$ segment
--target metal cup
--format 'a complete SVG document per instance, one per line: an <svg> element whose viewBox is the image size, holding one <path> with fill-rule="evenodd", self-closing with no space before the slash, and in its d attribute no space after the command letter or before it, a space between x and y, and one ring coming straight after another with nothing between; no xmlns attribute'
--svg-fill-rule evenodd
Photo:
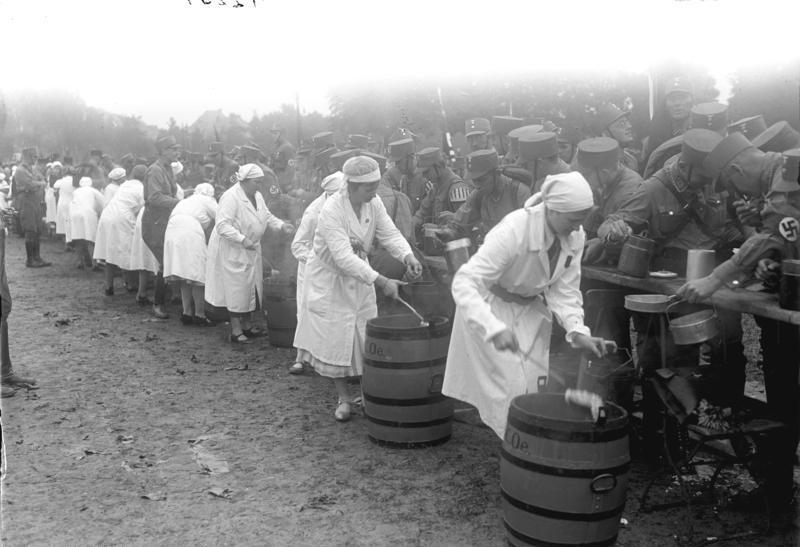
<svg viewBox="0 0 800 547"><path fill-rule="evenodd" d="M686 273L686 280L690 281L706 277L712 273L716 265L715 252L712 250L701 250L693 249L688 251Z"/></svg>

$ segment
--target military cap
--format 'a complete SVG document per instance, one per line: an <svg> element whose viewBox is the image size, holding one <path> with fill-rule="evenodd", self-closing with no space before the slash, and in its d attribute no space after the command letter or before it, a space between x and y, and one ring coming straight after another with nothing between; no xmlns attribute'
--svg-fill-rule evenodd
<svg viewBox="0 0 800 547"><path fill-rule="evenodd" d="M222 142L216 141L209 144L207 152L208 155L224 154L224 146Z"/></svg>
<svg viewBox="0 0 800 547"><path fill-rule="evenodd" d="M415 146L413 138L406 138L389 143L388 149L389 153L389 158L393 161L397 161L415 153Z"/></svg>
<svg viewBox="0 0 800 547"><path fill-rule="evenodd" d="M683 136L681 152L681 158L691 166L702 168L705 160L709 154L723 139L721 135L713 130L705 129L689 129Z"/></svg>
<svg viewBox="0 0 800 547"><path fill-rule="evenodd" d="M796 148L783 152L783 165L779 175L777 172L775 178L772 183L771 191L776 192L793 192L800 191L800 148Z"/></svg>
<svg viewBox="0 0 800 547"><path fill-rule="evenodd" d="M774 124L758 135L752 140L752 144L764 152L781 152L798 147L800 147L800 134L796 131L785 121L781 121Z"/></svg>
<svg viewBox="0 0 800 547"><path fill-rule="evenodd" d="M539 124L534 124L530 125L526 125L515 129L509 132L508 135L510 146L513 153L518 153L518 142L520 137L526 135L530 135L541 132L543 129L543 125Z"/></svg>
<svg viewBox="0 0 800 547"><path fill-rule="evenodd" d="M533 161L538 159L550 157L558 154L558 147L556 134L552 132L540 132L532 134L520 136L518 144L519 156L527 161Z"/></svg>
<svg viewBox="0 0 800 547"><path fill-rule="evenodd" d="M718 176L721 170L725 167L741 152L753 146L742 133L733 133L722 139L707 156L703 165L707 172L713 177Z"/></svg>
<svg viewBox="0 0 800 547"><path fill-rule="evenodd" d="M242 148L241 146L233 146L229 152L228 155L231 157L233 157L240 153L240 152Z"/></svg>
<svg viewBox="0 0 800 547"><path fill-rule="evenodd" d="M484 118L474 118L466 120L465 125L465 136L468 137L474 135L485 134L489 133L491 129L491 125L488 119Z"/></svg>
<svg viewBox="0 0 800 547"><path fill-rule="evenodd" d="M598 137L583 140L578 143L577 152L577 158L578 164L582 167L592 169L617 169L620 157L620 149L619 144L615 139L607 137Z"/></svg>
<svg viewBox="0 0 800 547"><path fill-rule="evenodd" d="M615 105L611 103L609 103L599 106L593 121L593 129L599 136L604 131L612 124L621 118L630 115L630 112L624 111L619 108Z"/></svg>
<svg viewBox="0 0 800 547"><path fill-rule="evenodd" d="M399 140L410 138L412 139L416 139L417 135L407 128L398 128L395 133L392 134L388 142L393 142Z"/></svg>
<svg viewBox="0 0 800 547"><path fill-rule="evenodd" d="M369 157L375 160L378 164L379 168L382 173L386 170L387 161L386 157L379 154L374 153L370 151L360 150L361 155Z"/></svg>
<svg viewBox="0 0 800 547"><path fill-rule="evenodd" d="M314 161L315 165L320 165L330 160L333 154L339 150L334 146L332 146L319 151L314 154Z"/></svg>
<svg viewBox="0 0 800 547"><path fill-rule="evenodd" d="M544 132L548 132L557 133L559 129L558 125L554 122L550 120L544 120L542 123Z"/></svg>
<svg viewBox="0 0 800 547"><path fill-rule="evenodd" d="M441 149L437 147L427 147L417 153L417 164L419 168L426 169L438 163L442 162L443 158L442 159Z"/></svg>
<svg viewBox="0 0 800 547"><path fill-rule="evenodd" d="M576 143L581 140L581 136L578 128L572 125L564 125L557 134L557 138L558 142L563 142Z"/></svg>
<svg viewBox="0 0 800 547"><path fill-rule="evenodd" d="M496 150L480 150L470 153L466 159L466 168L472 178L478 178L497 169L499 165L499 160Z"/></svg>
<svg viewBox="0 0 800 547"><path fill-rule="evenodd" d="M364 149L368 148L370 140L368 136L359 134L349 134L348 137L347 147L355 149Z"/></svg>
<svg viewBox="0 0 800 547"><path fill-rule="evenodd" d="M500 135L508 135L510 131L522 126L525 121L521 118L510 116L493 116L491 124L491 127L494 133Z"/></svg>
<svg viewBox="0 0 800 547"><path fill-rule="evenodd" d="M310 155L313 149L312 148L307 146L303 146L297 151L297 155L302 156Z"/></svg>
<svg viewBox="0 0 800 547"><path fill-rule="evenodd" d="M345 162L350 158L360 154L357 149L346 149L348 150L339 151L335 152L330 155L330 160L336 169L337 170L341 171Z"/></svg>
<svg viewBox="0 0 800 547"><path fill-rule="evenodd" d="M323 150L330 147L334 147L334 137L333 133L329 131L326 131L315 134L312 138L313 145L315 150Z"/></svg>
<svg viewBox="0 0 800 547"><path fill-rule="evenodd" d="M728 122L728 106L718 102L708 102L698 104L692 107L691 112L691 128L696 129L708 129L714 131L720 131L726 129Z"/></svg>
<svg viewBox="0 0 800 547"><path fill-rule="evenodd" d="M677 76L669 79L666 84L664 90L664 95L665 97L672 93L679 92L685 93L693 95L693 87L686 77Z"/></svg>
<svg viewBox="0 0 800 547"><path fill-rule="evenodd" d="M758 135L766 130L767 126L765 121L763 115L758 115L740 119L728 125L728 133L741 132L751 141Z"/></svg>
<svg viewBox="0 0 800 547"><path fill-rule="evenodd" d="M126 153L120 158L120 162L124 162L128 161L132 162L134 161L134 157L133 154L129 153Z"/></svg>
<svg viewBox="0 0 800 547"><path fill-rule="evenodd" d="M169 148L177 146L177 142L175 138L171 135L167 135L158 139L156 142L156 147L159 151L163 151Z"/></svg>

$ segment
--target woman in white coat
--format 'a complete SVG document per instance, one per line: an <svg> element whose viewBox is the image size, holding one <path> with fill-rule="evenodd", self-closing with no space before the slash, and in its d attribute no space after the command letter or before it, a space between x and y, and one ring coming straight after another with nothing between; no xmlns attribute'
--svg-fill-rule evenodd
<svg viewBox="0 0 800 547"><path fill-rule="evenodd" d="M221 196L217 213L216 224L209 241L206 268L205 300L213 306L228 308L231 319L231 343L249 343L251 337L263 335L263 331L251 325L252 312L260 308L263 288L263 269L260 240L267 227L287 235L294 234L294 227L272 215L266 205L260 190L267 191L263 188L265 176L263 170L255 164L246 164L239 169L236 175L238 181Z"/></svg>
<svg viewBox="0 0 800 547"><path fill-rule="evenodd" d="M422 270L408 243L391 220L381 200L376 195L381 176L377 161L363 155L348 159L343 168L345 184L340 191L327 199L319 215L313 243L313 253L306 264L303 299L305 308L299 319L294 342L296 348L310 352L312 365L319 374L333 379L339 398L334 418L344 422L350 415L350 399L346 381L347 377L360 375L362 371L366 322L377 315L375 284L389 296L396 298L401 282L382 276L369 265L366 257L376 240L395 258L403 262L411 276L418 277Z"/></svg>
<svg viewBox="0 0 800 547"><path fill-rule="evenodd" d="M118 190L104 208L99 220L93 258L105 262L105 293L108 297L114 294L113 283L115 271L124 270L126 288L134 285L129 272L136 271L131 265L131 251L137 215L144 205L143 186L142 181L146 173L146 165L136 165L131 174L131 179L121 183ZM146 285L146 272L139 271L139 285ZM115 168L109 176L114 175Z"/></svg>
<svg viewBox="0 0 800 547"><path fill-rule="evenodd" d="M98 222L104 206L103 196L97 189L92 186L92 179L88 177L82 177L79 182L79 187L74 190L73 199L70 205L70 234L79 257L79 269L92 267L92 247L95 241Z"/></svg>
<svg viewBox="0 0 800 547"><path fill-rule="evenodd" d="M513 398L519 395L536 392L539 379L548 375L550 338L553 314L565 329L567 339L573 347L591 351L600 357L614 344L592 336L585 325L580 288L580 267L585 238L581 225L593 205L592 191L585 179L577 172L547 176L540 192L529 199L523 208L510 213L488 233L482 246L453 277L452 291L456 305L442 393L476 406L482 419L502 439L505 434L508 409Z"/></svg>
<svg viewBox="0 0 800 547"><path fill-rule="evenodd" d="M324 192L314 200L304 211L301 221L291 245L291 250L298 263L296 290L297 317L298 323L305 306L303 298L303 285L305 274L306 263L313 253L313 241L319 214L328 197L340 190L344 180L344 174L339 171L323 179L321 186ZM304 370L304 363L310 363L310 354L306 351L298 348L295 362L289 369L290 374L301 374Z"/></svg>
<svg viewBox="0 0 800 547"><path fill-rule="evenodd" d="M73 180L73 176L70 172L54 183L53 189L57 192L56 221L56 234L61 234L65 236L65 250L71 251L73 247L71 243L71 235L69 229L69 210L75 188Z"/></svg>
<svg viewBox="0 0 800 547"><path fill-rule="evenodd" d="M207 183L197 184L192 195L178 203L171 212L165 233L164 252L164 277L166 282L179 284L183 309L180 320L183 325L214 326L205 314L204 292L207 255L207 238L213 228L218 208L218 204L214 198L214 187Z"/></svg>
<svg viewBox="0 0 800 547"><path fill-rule="evenodd" d="M125 180L126 172L124 168L120 167L116 167L110 171L108 175L108 182L103 190L103 194L105 203L107 206L111 201Z"/></svg>

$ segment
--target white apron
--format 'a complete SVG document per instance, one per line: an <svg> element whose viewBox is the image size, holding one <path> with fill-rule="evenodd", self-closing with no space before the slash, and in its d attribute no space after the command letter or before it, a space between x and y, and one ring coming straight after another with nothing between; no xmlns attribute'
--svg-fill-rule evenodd
<svg viewBox="0 0 800 547"><path fill-rule="evenodd" d="M45 219L48 224L55 224L57 220L57 202L54 189L48 184L45 190L45 202L46 210Z"/></svg>
<svg viewBox="0 0 800 547"><path fill-rule="evenodd" d="M308 260L313 254L313 241L319 214L328 196L324 193L319 196L308 206L304 212L299 226L296 232L291 245L291 249L293 256L298 260L298 266L296 278L296 293L297 315L298 322L304 310L304 284L306 265Z"/></svg>
<svg viewBox="0 0 800 547"><path fill-rule="evenodd" d="M205 284L207 249L205 233L214 221L217 209L216 201L212 197L200 195L193 195L187 199L180 201L172 211L166 228L164 248L164 278L175 277L198 284Z"/></svg>
<svg viewBox="0 0 800 547"><path fill-rule="evenodd" d="M70 240L85 240L94 242L95 240L98 222L104 206L104 202L102 194L97 190L90 186L86 186L75 189L72 202L70 205Z"/></svg>
<svg viewBox="0 0 800 547"><path fill-rule="evenodd" d="M122 184L112 200L104 208L99 220L93 258L97 260L103 260L124 270L134 270L131 266L131 249L133 241L137 215L144 205L143 186L140 181L133 179L127 181Z"/></svg>
<svg viewBox="0 0 800 547"><path fill-rule="evenodd" d="M256 309L256 294L260 299L263 291L263 269L260 240L267 227L277 231L281 229L284 223L270 213L260 192L256 192L255 197L257 207L254 207L238 183L229 189L221 196L217 213L216 224L209 241L206 268L205 298L212 306L223 307L235 313L247 313ZM246 249L241 245L245 237L255 243L255 249Z"/></svg>
<svg viewBox="0 0 800 547"><path fill-rule="evenodd" d="M65 235L67 241L71 241L69 229L69 210L73 195L74 189L72 176L67 176L58 180L54 185L54 189L58 191L58 196L56 214L56 233Z"/></svg>
<svg viewBox="0 0 800 547"><path fill-rule="evenodd" d="M343 367L354 365L357 375L361 373L361 360L352 358L359 355L361 348L353 352L357 334L362 341L365 337L366 322L377 315L374 282L378 275L370 266L363 256L358 256L353 250L350 238L358 239L367 254L376 238L397 260L402 260L413 251L389 217L381 200L377 197L362 205L360 219L355 215L345 187L327 199L319 215L313 244L314 250L306 265L303 298L305 310L300 316L293 346L306 351L325 364Z"/></svg>
<svg viewBox="0 0 800 547"><path fill-rule="evenodd" d="M590 334L583 322L582 298L580 291L580 264L585 236L582 229L560 239L561 248L552 277L547 251L554 237L545 226L543 205L513 211L490 231L477 253L454 276L452 290L457 307L454 318L442 393L476 406L482 419L502 439L505 433L508 409L513 398L519 395L536 392L539 378L547 376L549 365L549 347L553 313L565 329L569 340L576 333ZM524 356L506 351L498 352L490 339L506 328L510 328L517 338ZM490 291L494 285L507 292L527 298L525 302L510 302Z"/></svg>
<svg viewBox="0 0 800 547"><path fill-rule="evenodd" d="M157 275L159 267L156 257L145 243L142 237L142 219L144 211L144 207L142 207L137 215L136 219L131 243L130 262L130 271L136 271L140 270L152 272Z"/></svg>

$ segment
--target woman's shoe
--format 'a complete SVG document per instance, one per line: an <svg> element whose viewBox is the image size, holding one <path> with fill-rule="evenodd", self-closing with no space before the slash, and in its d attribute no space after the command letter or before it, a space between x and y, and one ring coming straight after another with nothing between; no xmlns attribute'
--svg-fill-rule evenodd
<svg viewBox="0 0 800 547"><path fill-rule="evenodd" d="M194 323L193 318L191 315L181 314L180 319L180 321L183 325L188 326L193 324Z"/></svg>
<svg viewBox="0 0 800 547"><path fill-rule="evenodd" d="M299 362L295 362L295 363L291 365L289 369L289 373L293 375L299 375L303 373L304 371L304 367L303 363Z"/></svg>
<svg viewBox="0 0 800 547"><path fill-rule="evenodd" d="M244 329L243 332L246 336L250 338L254 338L261 337L265 335L265 332L257 327L252 327L249 329Z"/></svg>
<svg viewBox="0 0 800 547"><path fill-rule="evenodd" d="M247 337L242 333L237 335L231 334L229 339L231 343L238 344L250 344L253 342Z"/></svg>
<svg viewBox="0 0 800 547"><path fill-rule="evenodd" d="M338 405L334 414L336 420L340 422L344 422L350 420L351 409L349 403L340 401Z"/></svg>
<svg viewBox="0 0 800 547"><path fill-rule="evenodd" d="M160 308L161 307L154 306L153 309L153 314L155 318L160 319L165 319L169 318L169 315Z"/></svg>
<svg viewBox="0 0 800 547"><path fill-rule="evenodd" d="M204 327L211 327L215 326L215 323L206 317L194 316L192 319L194 325Z"/></svg>
<svg viewBox="0 0 800 547"><path fill-rule="evenodd" d="M153 303L148 297L144 296L145 297L137 297L136 301L138 305L143 306L147 306L153 304Z"/></svg>

